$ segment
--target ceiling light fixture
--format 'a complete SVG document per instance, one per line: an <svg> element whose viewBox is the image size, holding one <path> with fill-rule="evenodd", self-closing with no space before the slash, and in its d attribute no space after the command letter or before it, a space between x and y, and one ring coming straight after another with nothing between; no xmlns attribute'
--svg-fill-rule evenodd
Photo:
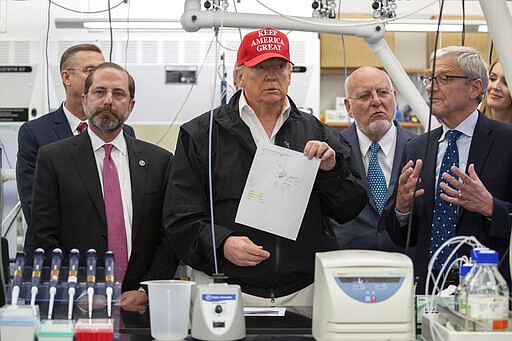
<svg viewBox="0 0 512 341"><path fill-rule="evenodd" d="M150 30L183 30L183 29L179 20L173 19L132 19L128 20L113 19L111 23L113 29L121 29ZM76 19L65 18L55 18L55 25L57 29L110 29L110 22L106 19L78 18Z"/></svg>

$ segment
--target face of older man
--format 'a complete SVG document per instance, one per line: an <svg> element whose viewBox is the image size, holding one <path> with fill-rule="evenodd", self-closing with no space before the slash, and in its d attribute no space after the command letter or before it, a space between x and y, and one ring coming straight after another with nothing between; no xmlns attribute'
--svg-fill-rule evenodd
<svg viewBox="0 0 512 341"><path fill-rule="evenodd" d="M86 115L93 127L104 133L110 133L120 129L133 109L134 101L130 97L128 86L128 75L123 71L112 68L97 69L93 76L93 80L88 92L81 97Z"/></svg>
<svg viewBox="0 0 512 341"><path fill-rule="evenodd" d="M382 71L372 67L363 67L353 72L350 76L347 98L345 102L346 107L349 114L355 121L358 128L373 141L378 141L389 129L395 116L396 102L395 98L396 94L387 75Z"/></svg>
<svg viewBox="0 0 512 341"><path fill-rule="evenodd" d="M245 66L241 68L240 87L244 89L244 92L249 105L253 106L256 102L267 105L276 105L284 102L287 94L291 78L291 66L289 62L281 58L270 58L254 66L250 67Z"/></svg>
<svg viewBox="0 0 512 341"><path fill-rule="evenodd" d="M70 60L70 67L63 70L62 73L63 81L66 86L66 91L72 96L78 99L83 95L85 79L92 70L100 64L104 62L104 58L101 53L93 51L78 51Z"/></svg>
<svg viewBox="0 0 512 341"><path fill-rule="evenodd" d="M454 128L475 110L478 104L478 98L482 91L482 84L481 80L471 80L463 72L455 55L448 55L437 58L435 75L430 74L431 81L427 84L426 90L430 99L432 95L432 114L437 117L449 128Z"/></svg>

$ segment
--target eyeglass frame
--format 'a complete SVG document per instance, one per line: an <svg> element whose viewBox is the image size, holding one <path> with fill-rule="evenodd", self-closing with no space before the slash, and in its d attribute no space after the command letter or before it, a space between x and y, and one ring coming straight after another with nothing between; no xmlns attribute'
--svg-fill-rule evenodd
<svg viewBox="0 0 512 341"><path fill-rule="evenodd" d="M422 83L423 83L425 87L431 84L432 80L434 80L438 86L444 86L448 84L450 78L451 79L470 79L470 77L468 76L452 75L446 75L440 74L433 77L430 75L425 75L421 76Z"/></svg>
<svg viewBox="0 0 512 341"><path fill-rule="evenodd" d="M362 102L367 102L373 99L374 97L374 90L379 99L384 99L388 98L388 96L392 95L394 91L393 89L383 88L379 88L381 89L374 89L367 91L365 91L360 94L356 97L348 97L346 98L351 99L358 100ZM385 93L386 94L382 96L378 93L381 92L384 91ZM367 97L366 99L364 98Z"/></svg>
<svg viewBox="0 0 512 341"><path fill-rule="evenodd" d="M80 71L86 75L88 75L92 72L94 71L95 67L89 67L81 69L77 68L68 68L65 70L74 71Z"/></svg>
<svg viewBox="0 0 512 341"><path fill-rule="evenodd" d="M110 92L113 99L117 101L121 101L129 97L131 101L132 98L129 93L122 89L116 89L108 90L104 88L100 87L96 87L98 88L91 89L87 92L84 93L84 95L88 95L89 93L96 99L101 99L105 98L108 93ZM103 92L104 94L100 96L98 92Z"/></svg>

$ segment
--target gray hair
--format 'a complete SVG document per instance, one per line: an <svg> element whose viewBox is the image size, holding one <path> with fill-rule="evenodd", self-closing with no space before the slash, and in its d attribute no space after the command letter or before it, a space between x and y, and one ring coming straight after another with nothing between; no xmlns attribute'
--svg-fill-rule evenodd
<svg viewBox="0 0 512 341"><path fill-rule="evenodd" d="M481 102L482 97L485 93L488 85L488 67L478 51L472 47L462 46L448 46L437 50L436 54L436 58L447 56L455 56L465 76L470 77L467 81L479 79L482 81L482 91L477 100ZM432 63L434 55L434 52L432 52L430 60Z"/></svg>

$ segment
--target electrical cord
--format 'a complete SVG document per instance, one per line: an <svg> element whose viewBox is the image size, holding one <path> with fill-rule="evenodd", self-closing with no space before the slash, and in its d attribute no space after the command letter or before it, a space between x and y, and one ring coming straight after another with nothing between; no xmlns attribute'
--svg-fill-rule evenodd
<svg viewBox="0 0 512 341"><path fill-rule="evenodd" d="M128 52L128 48L130 40L130 29L129 24L127 25L126 30L126 41L125 45L124 64L124 68L127 69ZM130 22L130 7L131 1L129 1L128 4L127 11L126 22L128 23Z"/></svg>
<svg viewBox="0 0 512 341"><path fill-rule="evenodd" d="M113 42L113 37L112 20L111 13L110 0L106 0L108 1L108 19L109 25L110 43L109 62L112 62Z"/></svg>
<svg viewBox="0 0 512 341"><path fill-rule="evenodd" d="M236 14L237 12L238 14L238 11L236 5L236 0L233 0L233 6ZM240 39L240 43L241 42L243 38L242 35L241 29L239 26L238 30Z"/></svg>
<svg viewBox="0 0 512 341"><path fill-rule="evenodd" d="M440 0L434 0L430 2L424 6L403 15L383 20L370 20L362 22L361 23L361 19L352 20L348 19L343 20L347 22L353 21L353 23L339 23L339 20L328 20L324 23L320 23L317 21L313 21L305 20L295 17L286 15L276 10L265 4L260 0L254 0L259 4L270 11L278 15L288 19L292 21L309 24L314 24L320 26L352 27L363 26L372 26L378 24L384 24L408 17L422 11L438 2Z"/></svg>
<svg viewBox="0 0 512 341"><path fill-rule="evenodd" d="M64 6L57 3L53 0L48 0L49 2L50 3L58 7L71 12L82 14L94 14L106 12L116 8L126 2L124 1L126 0L122 0L117 4L111 7L110 4L110 0L108 3L108 8L106 9L94 11L85 11L77 10L67 7Z"/></svg>
<svg viewBox="0 0 512 341"><path fill-rule="evenodd" d="M213 191L213 184L212 155L213 133L213 126L215 103L215 95L217 87L216 85L217 81L217 72L215 72L214 77L213 88L213 92L210 113L209 122L209 126L208 153L208 180L209 193L210 215L210 220L212 240L212 246L214 266L215 274L219 274L217 258L216 242L215 237L215 221L214 214ZM218 56L219 45L217 43L215 47L216 56ZM219 30L218 28L215 28L215 35L217 35ZM216 64L218 64L218 58L216 58ZM215 40L217 41L217 37Z"/></svg>
<svg viewBox="0 0 512 341"><path fill-rule="evenodd" d="M443 12L444 4L444 0L440 0L440 7L435 37L433 57L432 58L432 77L434 77L436 68L436 62L438 41L439 41L440 28ZM431 90L429 98L429 112L427 128L427 135L426 142L425 146L424 159L426 159L429 152L430 148L429 149L431 135L432 109L433 100L434 92ZM416 200L416 196L414 193L411 203L411 207L408 219L408 229L406 239L406 245L404 251L405 255L409 251L412 227L412 223L414 211L414 205ZM421 177L418 177L416 181L414 192L415 194L418 189L420 182ZM416 164L416 159L412 161ZM436 81L433 78L432 81Z"/></svg>
<svg viewBox="0 0 512 341"><path fill-rule="evenodd" d="M45 38L45 53L46 75L46 91L47 97L48 113L51 109L50 90L50 77L49 68L50 70L49 63L49 35L51 23L51 8L52 2L50 1L48 2L47 19L47 24Z"/></svg>
<svg viewBox="0 0 512 341"><path fill-rule="evenodd" d="M11 163L8 155L6 151L6 148L2 140L0 138L0 146L5 156L7 163L9 167L10 168L12 169L13 168L12 163ZM1 158L1 154L0 156Z"/></svg>
<svg viewBox="0 0 512 341"><path fill-rule="evenodd" d="M155 143L155 144L159 145L163 140L170 132L175 123L181 114L186 103L188 103L192 90L197 86L195 82L191 84L187 93L177 112L173 118L166 131L162 135ZM196 79L198 79L205 65L210 52L211 48L213 44L216 39L216 35L214 35L209 45L202 62L196 74Z"/></svg>
<svg viewBox="0 0 512 341"><path fill-rule="evenodd" d="M428 265L428 269L427 280L425 285L426 305L432 307L435 303L436 289L440 291L444 286L444 281L447 276L443 277L443 284L439 290L439 281L443 274L447 273L452 266L458 259L454 261L449 265L447 271L447 264L445 263L439 272L437 277L434 277L432 273L432 268L436 258L443 248L453 244L457 245L447 258L450 259L454 256L459 248L466 244L474 248L485 247L473 236L457 236L448 240L444 243L441 246L433 255ZM432 336L432 340L443 340L438 326L434 323L430 323L430 332ZM435 278L432 292L429 296L428 290L430 279Z"/></svg>
<svg viewBox="0 0 512 341"><path fill-rule="evenodd" d="M466 18L465 4L465 0L461 0L462 6L462 24L461 41L461 45L464 46L465 44L465 39L466 25L466 21L465 16Z"/></svg>

